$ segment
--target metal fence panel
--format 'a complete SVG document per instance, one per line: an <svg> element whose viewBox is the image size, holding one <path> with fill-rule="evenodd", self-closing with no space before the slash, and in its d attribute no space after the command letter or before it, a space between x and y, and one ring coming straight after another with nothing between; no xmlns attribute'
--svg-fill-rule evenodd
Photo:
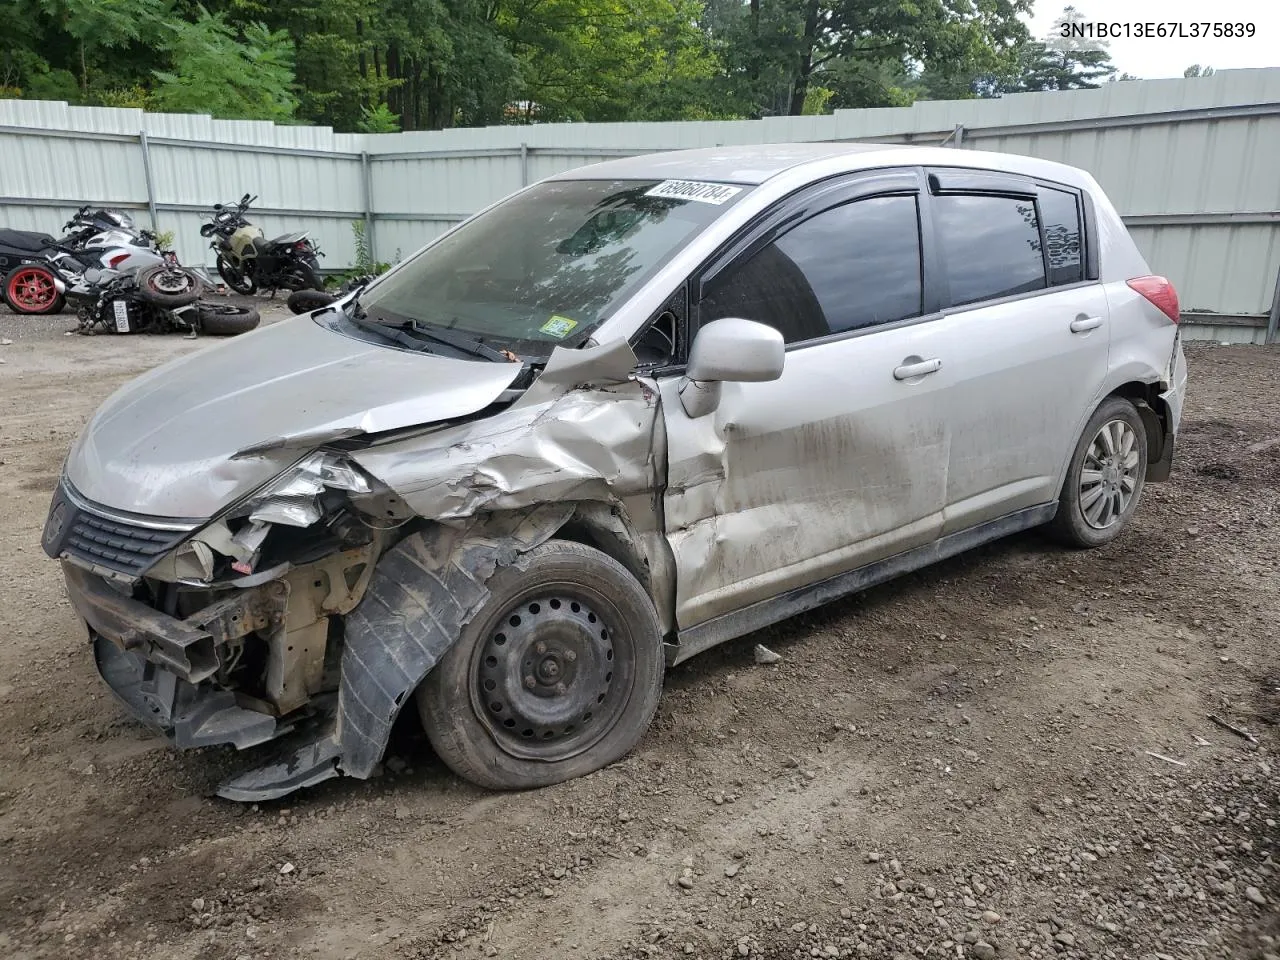
<svg viewBox="0 0 1280 960"><path fill-rule="evenodd" d="M326 269L345 269L356 257L352 223L369 221L376 258L388 261L407 256L463 217L537 179L613 156L683 148L790 141L849 140L937 144L947 137L954 147L1028 154L1089 169L1107 190L1152 266L1176 282L1186 311L1206 336L1251 339L1271 308L1280 262L1280 178L1274 170L1280 151L1280 69L1219 71L1214 77L1109 83L1097 90L1012 95L994 100L932 101L901 108L842 110L828 116L666 123L546 124L371 135L336 134L328 128L217 120L201 115L148 114L132 109L75 107L51 102L0 100L0 224L54 233L81 202L107 202L155 217L158 229L174 231L177 249L185 261L211 263L212 256L198 234L203 209L247 192L259 194L257 221L268 234L308 228L326 249Z"/></svg>

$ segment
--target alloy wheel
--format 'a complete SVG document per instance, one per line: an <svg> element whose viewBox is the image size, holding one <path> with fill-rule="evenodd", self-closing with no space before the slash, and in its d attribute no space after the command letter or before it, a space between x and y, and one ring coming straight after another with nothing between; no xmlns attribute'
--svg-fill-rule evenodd
<svg viewBox="0 0 1280 960"><path fill-rule="evenodd" d="M1100 530L1109 528L1122 518L1132 502L1137 489L1140 467L1136 433L1131 425L1123 420L1115 419L1103 424L1086 450L1080 475L1079 496L1080 509L1085 521L1092 528Z"/></svg>
<svg viewBox="0 0 1280 960"><path fill-rule="evenodd" d="M45 270L33 267L16 271L10 278L7 293L10 302L20 310L28 312L39 312L50 308L58 296L52 276Z"/></svg>

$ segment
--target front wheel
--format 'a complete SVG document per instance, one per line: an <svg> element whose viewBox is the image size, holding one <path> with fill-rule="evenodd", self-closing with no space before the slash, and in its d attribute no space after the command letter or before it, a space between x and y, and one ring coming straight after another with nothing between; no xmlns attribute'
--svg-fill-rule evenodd
<svg viewBox="0 0 1280 960"><path fill-rule="evenodd" d="M251 295L256 292L257 286L253 277L236 266L223 256L218 254L216 261L216 268L218 273L230 289L242 295Z"/></svg>
<svg viewBox="0 0 1280 960"><path fill-rule="evenodd" d="M258 326L260 319L259 311L255 308L226 304L201 301L197 305L200 333L212 336L232 336L247 332Z"/></svg>
<svg viewBox="0 0 1280 960"><path fill-rule="evenodd" d="M497 789L527 789L547 786L593 772L621 758L641 740L658 707L664 668L661 632L653 605L641 586L620 563L598 550L569 541L551 540L497 569L487 583L490 599L418 689L417 702L424 729L437 754L455 773L482 786Z"/></svg>
<svg viewBox="0 0 1280 960"><path fill-rule="evenodd" d="M4 299L15 313L29 315L56 314L62 310L65 300L63 294L57 289L55 273L47 267L36 264L22 264L10 271L4 280L3 291Z"/></svg>
<svg viewBox="0 0 1280 960"><path fill-rule="evenodd" d="M1133 404L1124 398L1112 397L1104 401L1090 419L1075 448L1060 497L1057 513L1048 530L1055 538L1070 546L1087 548L1100 546L1114 540L1125 529L1135 512L1145 483L1148 449L1146 432L1141 418Z"/></svg>

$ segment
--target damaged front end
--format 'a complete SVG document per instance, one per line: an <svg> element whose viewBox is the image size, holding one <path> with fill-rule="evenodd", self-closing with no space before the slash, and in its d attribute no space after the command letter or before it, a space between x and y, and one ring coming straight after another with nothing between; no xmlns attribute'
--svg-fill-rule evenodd
<svg viewBox="0 0 1280 960"><path fill-rule="evenodd" d="M362 598L378 557L397 526L413 516L393 495L330 452L310 455L259 491L203 525L126 515L86 500L64 479L55 495L43 538L46 552L62 561L68 596L89 631L97 668L109 687L134 716L165 734L179 749L228 744L243 749L293 734L314 743L333 733L340 675L342 619ZM307 770L294 769L277 784L281 793L335 774L332 754ZM234 785L223 785L225 795L235 795Z"/></svg>
<svg viewBox="0 0 1280 960"><path fill-rule="evenodd" d="M159 520L107 508L84 497L64 478L54 498L44 536L45 551L62 562L70 601L89 629L99 673L130 712L183 748L228 744L243 749L278 740L274 756L219 786L219 795L244 802L270 799L341 774L369 778L383 757L393 722L420 683L488 598L485 582L495 569L555 535L577 537L615 555L646 586L659 611L671 611L672 564L662 531L659 490L665 470L658 395L651 384L633 377L635 358L624 342L606 347L560 352L518 400L466 420L328 442L208 521Z"/></svg>

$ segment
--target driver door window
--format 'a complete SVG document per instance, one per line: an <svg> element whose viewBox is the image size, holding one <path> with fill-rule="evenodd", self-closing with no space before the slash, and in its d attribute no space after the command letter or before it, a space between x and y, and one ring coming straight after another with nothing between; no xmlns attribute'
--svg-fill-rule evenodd
<svg viewBox="0 0 1280 960"><path fill-rule="evenodd" d="M750 257L733 264L710 280L699 307L699 323L736 315L778 328L789 345L914 317L922 313L922 282L918 204L915 195L877 196L846 203L813 216Z"/></svg>

